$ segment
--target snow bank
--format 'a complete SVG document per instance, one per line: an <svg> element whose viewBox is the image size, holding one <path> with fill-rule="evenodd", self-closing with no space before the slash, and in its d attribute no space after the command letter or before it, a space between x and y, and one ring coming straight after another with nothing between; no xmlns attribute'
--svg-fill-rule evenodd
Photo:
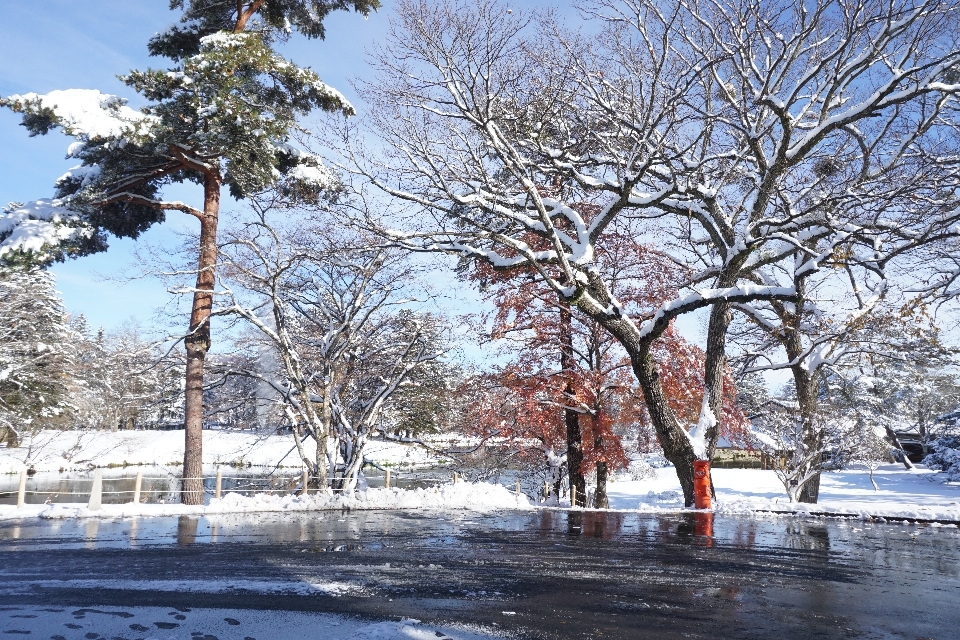
<svg viewBox="0 0 960 640"><path fill-rule="evenodd" d="M786 512L802 515L812 514L845 515L868 518L940 520L960 523L960 486L942 482L943 475L926 469L906 470L900 465L885 465L873 474L880 490L874 491L866 469L824 473L821 478L820 500L818 504L801 504L788 502L782 485L774 472L751 469L715 469L712 473L717 496L713 509L718 514L745 515L761 512ZM656 469L656 478L640 481L619 481L608 485L608 495L612 509L672 513L684 509L682 493L673 468Z"/></svg>
<svg viewBox="0 0 960 640"><path fill-rule="evenodd" d="M184 430L166 431L44 431L27 439L19 448L0 448L0 474L17 473L26 465L40 472L76 471L97 467L141 465L173 466L182 464L184 449ZM287 466L299 468L301 464L291 436L270 435L209 430L203 432L203 464L263 467ZM436 465L440 460L420 447L391 442L370 441L365 450L366 457L377 464L408 468L422 468Z"/></svg>
<svg viewBox="0 0 960 640"><path fill-rule="evenodd" d="M525 510L534 508L525 495L517 496L501 485L462 482L455 484L426 489L373 488L351 494L339 495L315 494L304 496L258 494L251 497L230 493L204 507L178 504L104 504L100 510L92 511L83 504L29 504L19 509L11 505L0 505L0 520L36 517L47 519L78 518L111 518L275 512L302 512L328 510L366 510L389 509L412 510L469 510L474 511Z"/></svg>

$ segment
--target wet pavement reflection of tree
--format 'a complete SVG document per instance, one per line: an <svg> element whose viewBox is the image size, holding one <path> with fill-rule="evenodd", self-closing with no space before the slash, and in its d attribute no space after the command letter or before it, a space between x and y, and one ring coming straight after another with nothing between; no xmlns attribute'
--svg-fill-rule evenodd
<svg viewBox="0 0 960 640"><path fill-rule="evenodd" d="M956 529L829 520L729 518L700 511L658 516L637 513L545 510L525 513L449 514L382 512L341 512L45 522L30 520L0 524L0 596L9 602L82 606L115 603L132 605L266 608L392 616L493 625L521 638L658 638L690 633L729 637L881 637L906 633L910 637L949 638L960 623L955 604L960 594L960 534Z"/></svg>

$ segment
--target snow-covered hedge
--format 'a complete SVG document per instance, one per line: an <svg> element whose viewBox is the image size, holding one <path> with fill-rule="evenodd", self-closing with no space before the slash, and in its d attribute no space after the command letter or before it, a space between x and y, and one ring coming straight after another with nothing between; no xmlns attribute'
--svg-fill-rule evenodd
<svg viewBox="0 0 960 640"><path fill-rule="evenodd" d="M949 481L960 481L960 437L955 436L951 437L946 437L935 441L932 445L934 453L930 454L924 458L923 462L928 468L940 470L945 473Z"/></svg>

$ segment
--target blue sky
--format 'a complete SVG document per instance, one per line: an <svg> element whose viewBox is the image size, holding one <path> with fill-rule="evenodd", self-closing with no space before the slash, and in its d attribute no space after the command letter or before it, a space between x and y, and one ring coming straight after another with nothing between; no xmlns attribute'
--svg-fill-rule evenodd
<svg viewBox="0 0 960 640"><path fill-rule="evenodd" d="M94 88L131 99L131 106L137 106L138 97L115 77L132 69L163 66L166 60L148 57L145 44L152 35L177 20L179 13L170 11L167 0L94 0L88 3L71 0L10 3L0 24L0 95L77 88ZM134 241L111 239L110 251L57 265L53 268L69 312L85 314L94 326L114 327L132 316L149 325L155 311L171 298L161 282L152 280L125 282L101 277L137 274L139 265L133 255ZM68 139L57 132L30 139L15 113L0 109L0 203L50 197L54 180L77 162L64 159ZM386 32L388 9L365 19L356 13L336 13L326 20L327 36L322 42L295 38L283 48L299 64L312 67L327 82L352 99L356 99L348 79L364 75L364 51ZM141 237L153 245L172 246L177 242L176 229L188 229L194 221L174 211L165 224L154 227ZM176 187L175 197L197 204L202 192L193 186Z"/></svg>
<svg viewBox="0 0 960 640"><path fill-rule="evenodd" d="M131 99L131 106L138 106L139 98L115 77L134 68L162 67L166 60L148 57L145 44L152 35L178 19L180 13L169 11L167 0L46 0L8 4L0 29L0 95L77 88L94 88ZM125 280L142 270L133 252L137 241L111 239L109 251L53 266L68 312L85 314L93 327L112 329L133 317L147 327L155 324L181 328L184 313L163 307L174 299L159 280ZM313 67L324 81L342 91L362 112L363 108L349 81L369 75L364 53L386 34L392 2L384 0L384 9L366 19L355 13L340 12L327 17L327 39L319 41L295 37L283 46L284 53L301 65ZM30 139L13 112L0 108L0 204L50 197L54 180L77 162L63 158L69 140L58 132ZM177 231L192 229L194 219L172 211L164 224L154 226L140 238L155 247L174 247L178 242ZM681 319L681 328L690 339L702 341L703 318L697 314ZM173 187L167 195L200 206L201 191L193 185ZM477 297L461 290L454 308L476 310ZM547 3L534 0L519 0L515 7L547 7ZM435 274L443 282L449 282L449 273Z"/></svg>

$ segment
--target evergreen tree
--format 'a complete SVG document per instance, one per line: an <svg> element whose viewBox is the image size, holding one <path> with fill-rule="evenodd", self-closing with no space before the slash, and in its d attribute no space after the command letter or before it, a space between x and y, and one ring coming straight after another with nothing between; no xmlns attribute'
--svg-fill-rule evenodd
<svg viewBox="0 0 960 640"><path fill-rule="evenodd" d="M23 434L54 424L66 406L67 389L64 369L69 359L69 342L62 302L54 287L54 278L52 274L36 268L0 268L0 431L8 446L18 446Z"/></svg>
<svg viewBox="0 0 960 640"><path fill-rule="evenodd" d="M0 257L10 260L34 257L41 261L105 250L107 235L133 238L163 219L166 211L178 210L198 218L200 225L198 271L186 344L187 360L185 414L184 503L202 504L201 458L203 375L204 359L210 346L209 320L214 286L220 194L224 185L236 199L277 187L298 200L315 200L332 179L318 159L291 146L288 141L299 117L315 109L353 114L353 109L340 93L323 83L314 71L296 65L277 54L272 46L295 30L309 38L323 38L323 18L332 11L352 8L364 14L379 6L378 0L171 0L171 8L183 10L180 23L153 37L147 45L151 54L172 60L171 68L133 71L121 79L150 102L138 112L126 106L122 99L93 90L72 90L7 97L2 104L23 115L23 124L33 136L58 128L76 139L68 153L82 162L56 182L56 198L10 209L0 224ZM164 185L189 181L203 186L203 208L161 199Z"/></svg>

